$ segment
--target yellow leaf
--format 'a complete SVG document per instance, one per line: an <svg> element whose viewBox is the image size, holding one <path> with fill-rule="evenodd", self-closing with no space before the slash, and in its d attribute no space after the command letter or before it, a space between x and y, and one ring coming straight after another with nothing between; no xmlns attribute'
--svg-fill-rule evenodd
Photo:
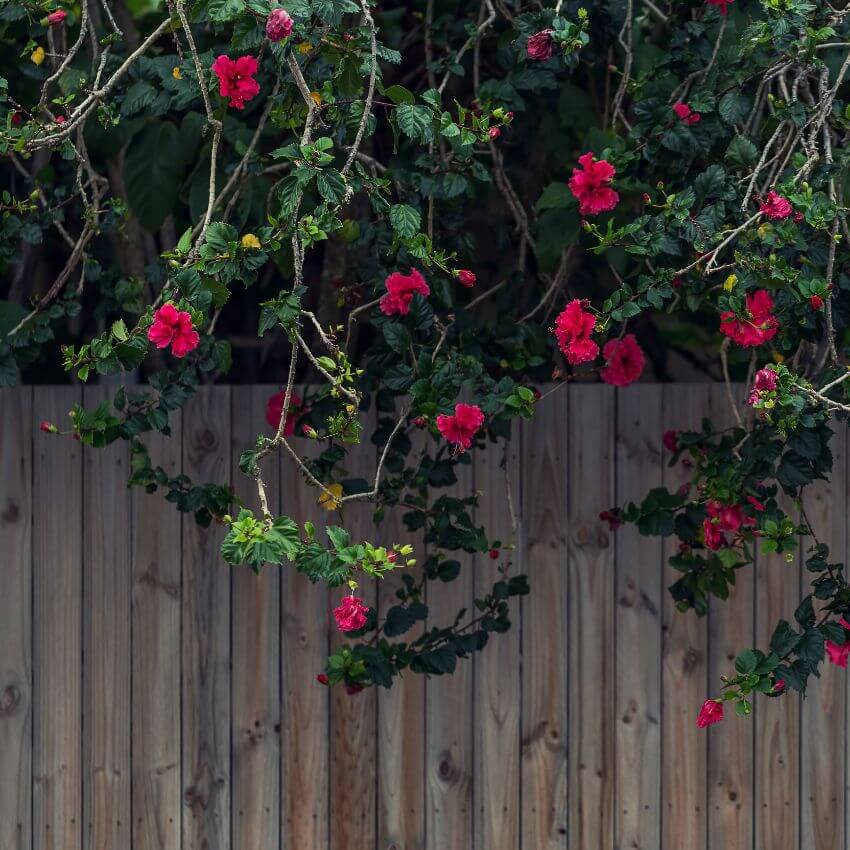
<svg viewBox="0 0 850 850"><path fill-rule="evenodd" d="M319 505L328 511L336 510L340 505L343 492L342 484L334 483L327 486L327 492L322 492L318 500Z"/></svg>
<svg viewBox="0 0 850 850"><path fill-rule="evenodd" d="M242 236L241 243L242 247L246 249L261 249L261 244L257 236L251 233L248 233Z"/></svg>
<svg viewBox="0 0 850 850"><path fill-rule="evenodd" d="M172 71L172 77L176 80L182 79L181 71L179 66L175 66Z"/></svg>
<svg viewBox="0 0 850 850"><path fill-rule="evenodd" d="M725 281L723 285L724 291L730 292L735 286L738 280L736 274L730 274Z"/></svg>
<svg viewBox="0 0 850 850"><path fill-rule="evenodd" d="M38 46L31 55L30 60L39 67L42 64L45 58L46 54L44 49L42 46Z"/></svg>

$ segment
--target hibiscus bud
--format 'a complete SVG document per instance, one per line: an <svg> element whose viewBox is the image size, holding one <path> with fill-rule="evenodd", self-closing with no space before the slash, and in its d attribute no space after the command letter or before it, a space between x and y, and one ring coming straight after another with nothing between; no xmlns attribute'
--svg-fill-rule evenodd
<svg viewBox="0 0 850 850"><path fill-rule="evenodd" d="M541 394L538 388L532 388L532 392L535 399L535 400L539 400L541 398Z"/></svg>
<svg viewBox="0 0 850 850"><path fill-rule="evenodd" d="M505 116L505 120L510 123L514 118L514 112L510 111L508 111Z"/></svg>
<svg viewBox="0 0 850 850"><path fill-rule="evenodd" d="M642 199L645 204L647 204L651 203L651 196L647 193L642 194Z"/></svg>
<svg viewBox="0 0 850 850"><path fill-rule="evenodd" d="M354 695L364 690L364 686L360 685L352 684L346 684L345 689L346 693L350 696Z"/></svg>
<svg viewBox="0 0 850 850"><path fill-rule="evenodd" d="M52 423L44 419L40 424L40 430L47 433L57 433L58 431L57 427Z"/></svg>
<svg viewBox="0 0 850 850"><path fill-rule="evenodd" d="M494 548L489 551L489 557L493 560L494 560L498 559L499 555L499 550L495 548Z"/></svg>
<svg viewBox="0 0 850 850"><path fill-rule="evenodd" d="M498 127L491 127L488 132L489 137L491 140L495 140L499 138L501 134L501 129Z"/></svg>
<svg viewBox="0 0 850 850"><path fill-rule="evenodd" d="M398 554L394 551L389 551L387 554L387 561L392 564L396 563L398 558Z"/></svg>
<svg viewBox="0 0 850 850"><path fill-rule="evenodd" d="M316 680L323 685L328 685L329 681L328 677L325 673L321 673L316 676Z"/></svg>
<svg viewBox="0 0 850 850"><path fill-rule="evenodd" d="M810 297L809 302L812 309L818 311L823 308L824 302L821 296L815 294Z"/></svg>
<svg viewBox="0 0 850 850"><path fill-rule="evenodd" d="M304 436L313 439L317 438L318 434L309 424L306 423L302 425L302 432Z"/></svg>
<svg viewBox="0 0 850 850"><path fill-rule="evenodd" d="M465 269L460 269L455 272L455 276L460 284L466 287L472 287L475 285L477 278L473 271Z"/></svg>
<svg viewBox="0 0 850 850"><path fill-rule="evenodd" d="M59 9L47 15L46 20L45 18L47 24L52 27L61 25L64 21L67 15L66 10Z"/></svg>
<svg viewBox="0 0 850 850"><path fill-rule="evenodd" d="M282 8L275 8L269 13L266 23L266 35L269 40L273 42L278 42L290 36L293 28L293 20L287 11Z"/></svg>

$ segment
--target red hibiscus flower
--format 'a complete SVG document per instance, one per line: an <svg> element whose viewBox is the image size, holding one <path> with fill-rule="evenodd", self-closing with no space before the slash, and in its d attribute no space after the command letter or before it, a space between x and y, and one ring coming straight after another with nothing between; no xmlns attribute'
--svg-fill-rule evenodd
<svg viewBox="0 0 850 850"><path fill-rule="evenodd" d="M757 404L761 399L762 393L770 392L775 390L778 379L778 375L776 371L768 367L764 367L756 373L753 386L748 398L748 404L753 405Z"/></svg>
<svg viewBox="0 0 850 850"><path fill-rule="evenodd" d="M723 15L727 15L727 8L730 3L734 2L734 0L706 0L707 5L712 6L718 7Z"/></svg>
<svg viewBox="0 0 850 850"><path fill-rule="evenodd" d="M258 61L254 56L246 55L232 61L227 55L220 55L211 66L219 81L219 92L221 96L229 98L229 105L236 109L243 110L246 102L254 98L260 92L260 87L254 77L258 70Z"/></svg>
<svg viewBox="0 0 850 850"><path fill-rule="evenodd" d="M341 603L333 611L334 616L339 630L343 632L348 632L360 629L366 624L369 608L361 598L352 595L344 597Z"/></svg>
<svg viewBox="0 0 850 850"><path fill-rule="evenodd" d="M779 328L778 320L772 314L773 300L770 294L765 290L758 290L746 296L746 316L743 318L737 317L733 311L726 311L721 314L720 331L740 345L749 347L758 346L771 339L775 336Z"/></svg>
<svg viewBox="0 0 850 850"><path fill-rule="evenodd" d="M282 415L285 398L285 390L268 397L265 418L270 427L276 432ZM290 398L290 402L284 426L284 436L289 437L294 433L296 421L301 412L302 401L298 394L292 392Z"/></svg>
<svg viewBox="0 0 850 850"><path fill-rule="evenodd" d="M697 727L704 728L723 720L723 703L717 700L709 699L702 704L696 723Z"/></svg>
<svg viewBox="0 0 850 850"><path fill-rule="evenodd" d="M775 220L781 220L793 214L793 207L789 201L772 190L768 193L760 207L760 212L770 219Z"/></svg>
<svg viewBox="0 0 850 850"><path fill-rule="evenodd" d="M267 38L273 42L278 42L286 38L291 34L293 27L293 21L289 13L285 9L277 7L273 9L267 17L265 30Z"/></svg>
<svg viewBox="0 0 850 850"><path fill-rule="evenodd" d="M810 305L813 310L820 310L823 308L824 302L822 297L816 294L810 297L809 301Z"/></svg>
<svg viewBox="0 0 850 850"><path fill-rule="evenodd" d="M573 168L573 174L568 183L570 190L579 202L579 212L583 215L593 215L612 210L617 204L619 200L619 194L609 186L616 173L614 167L604 159L596 161L593 153L589 152L579 158L580 168Z"/></svg>
<svg viewBox="0 0 850 850"><path fill-rule="evenodd" d="M599 345L590 338L596 323L595 317L582 309L588 302L577 299L573 299L557 317L553 331L561 350L565 355L569 363L574 365L593 360L599 354Z"/></svg>
<svg viewBox="0 0 850 850"><path fill-rule="evenodd" d="M536 33L529 38L527 45L527 54L530 60L538 61L549 59L553 53L554 43L552 37L552 30L547 29Z"/></svg>
<svg viewBox="0 0 850 850"><path fill-rule="evenodd" d="M441 414L437 416L436 421L437 427L444 438L455 446L456 452L461 452L470 448L475 435L483 424L485 419L484 414L478 406L459 403L455 405L455 411L453 415Z"/></svg>
<svg viewBox="0 0 850 850"><path fill-rule="evenodd" d="M395 272L389 275L385 281L387 292L380 300L380 309L386 315L408 315L410 308L410 302L415 294L420 294L426 297L430 294L430 288L418 270L412 269L410 275L404 275L399 272Z"/></svg>
<svg viewBox="0 0 850 850"><path fill-rule="evenodd" d="M606 343L603 350L603 356L607 363L600 371L600 376L604 382L620 387L626 387L638 379L642 373L645 363L645 357L633 334L627 334L621 339L613 339Z"/></svg>
<svg viewBox="0 0 850 850"><path fill-rule="evenodd" d="M701 114L692 111L691 107L687 103L679 102L673 105L673 110L683 123L689 126L698 123L701 119Z"/></svg>
<svg viewBox="0 0 850 850"><path fill-rule="evenodd" d="M148 330L148 339L158 348L162 349L171 345L171 351L174 356L181 358L196 348L200 340L198 332L194 329L190 314L186 311L178 311L172 303L168 302L158 309L154 316L154 320Z"/></svg>
<svg viewBox="0 0 850 850"><path fill-rule="evenodd" d="M464 286L470 288L476 284L477 278L476 274L470 270L462 269L455 272L455 274L459 283Z"/></svg>

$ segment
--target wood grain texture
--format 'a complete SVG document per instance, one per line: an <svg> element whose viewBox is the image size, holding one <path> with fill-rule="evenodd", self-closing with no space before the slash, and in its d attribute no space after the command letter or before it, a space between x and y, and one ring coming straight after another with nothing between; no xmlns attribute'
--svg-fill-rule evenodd
<svg viewBox="0 0 850 850"><path fill-rule="evenodd" d="M231 845L231 763L230 754L231 710L230 653L231 622L230 568L222 559L219 546L224 532L221 528L201 528L192 516L184 514L182 521L183 549L182 649L182 721L183 847L204 850L223 850ZM206 386L199 387L195 396L183 410L183 472L197 483L226 483L230 473L230 388Z"/></svg>
<svg viewBox="0 0 850 850"><path fill-rule="evenodd" d="M662 847L705 850L707 829L707 736L694 725L699 707L707 697L708 619L698 617L692 612L681 613L677 611L667 588L682 575L666 563L677 550L678 540L672 536L664 541L664 586L662 596L662 708L661 743ZM665 429L684 430L698 428L709 403L709 385L670 385L663 387L663 424ZM669 467L670 452L664 451L663 485L670 491L690 482L691 470L680 461L676 467Z"/></svg>
<svg viewBox="0 0 850 850"><path fill-rule="evenodd" d="M522 423L522 512L524 527L522 558L528 565L532 593L522 601L521 757L522 850L565 850L572 845L568 837L567 763L568 745L568 704L567 533L568 442L574 435L568 429L568 391L562 386L540 407L532 423Z"/></svg>
<svg viewBox="0 0 850 850"><path fill-rule="evenodd" d="M0 760L0 850L30 850L32 843L32 509L32 445L33 433L32 410L32 387L0 390L0 585L3 595L3 612L0 616Z"/></svg>
<svg viewBox="0 0 850 850"><path fill-rule="evenodd" d="M373 847L376 841L376 747L375 742L377 699L377 690L374 686L354 694L348 694L343 686L335 686L330 691L331 752L330 757L330 846L342 850L356 850ZM362 415L364 442L350 448L344 464L346 479L363 479L372 489L377 465L377 449L370 439L377 422L374 407ZM345 504L342 515L338 512L326 512L325 523L342 525L350 532L352 542L375 541L376 528L372 520L373 504L364 500ZM377 603L377 590L374 579L360 573L357 594L372 609ZM338 629L332 615L329 619L331 652L351 642ZM344 586L329 591L328 611L337 606L348 591Z"/></svg>
<svg viewBox="0 0 850 850"><path fill-rule="evenodd" d="M266 565L258 575L243 565L232 570L232 841L233 850L265 850L279 846L280 822L278 807L280 792L280 593L282 567ZM272 431L265 421L266 399L276 391L273 387L245 386L231 388L232 420L231 478L236 495L259 517L261 513L256 483L239 469L239 458L242 452L254 446L257 435ZM276 458L266 458L262 465L262 473L271 512L276 512L280 499L280 465Z"/></svg>
<svg viewBox="0 0 850 850"><path fill-rule="evenodd" d="M727 704L728 722L708 729L709 760L708 765L708 847L748 848L752 846L754 831L754 776L752 759L754 726L750 718L738 718L731 704ZM723 675L734 675L734 659L741 650L754 646L754 621L755 567L747 566L737 572L735 585L726 600L711 599L709 617L709 684L707 696L719 696ZM723 385L713 385L709 394L709 407L711 418L717 428L733 427L737 422L726 389ZM733 394L741 410L744 399L741 387ZM768 700L760 699L759 706Z"/></svg>
<svg viewBox="0 0 850 850"><path fill-rule="evenodd" d="M602 386L580 388L570 388L569 434L568 537L569 569L569 654L570 850L584 850L614 844L615 740L615 704L614 547L607 525L599 519L599 513L614 504L615 407L613 389Z"/></svg>
<svg viewBox="0 0 850 850"><path fill-rule="evenodd" d="M661 625L663 556L661 539L642 536L634 526L624 526L616 532L616 720L616 816L615 847L658 848L661 835L661 765L660 761L661 683ZM662 485L662 388L639 385L617 393L616 505L641 500L650 489ZM606 408L599 412L609 417L610 402L605 399ZM604 481L604 467L599 477Z"/></svg>
<svg viewBox="0 0 850 850"><path fill-rule="evenodd" d="M847 740L846 695L846 671L831 664L826 660L821 678L811 680L807 698L801 707L801 847L819 850L845 846L846 779L845 748L835 744ZM806 515L818 540L830 546L830 562L846 562L847 533L847 423L833 422L834 433L831 443L834 459L833 471L829 482L819 482L807 491L804 501ZM802 563L808 558L813 539L803 538ZM810 592L810 587L803 587L803 594ZM815 599L815 610L819 611L820 605ZM804 583L811 575L804 572Z"/></svg>
<svg viewBox="0 0 850 850"><path fill-rule="evenodd" d="M126 442L118 441L103 449L86 449L84 453L84 618L83 653L85 669L83 711L83 752L84 850L110 850L127 845L131 839L130 799L131 787L130 743L131 737L130 689L131 685L130 644L131 592L129 492L126 485L128 454ZM93 386L83 389L84 408L91 411L112 398L114 387Z"/></svg>
<svg viewBox="0 0 850 850"><path fill-rule="evenodd" d="M475 762L473 788L474 810L474 846L496 850L518 850L520 837L520 704L516 697L520 687L520 600L510 599L512 628L505 634L491 636L488 646L475 658L473 718ZM520 426L516 422L510 443L503 448L491 445L475 455L475 488L482 493L476 520L493 539L498 539L503 546L511 543L511 527L515 518L519 535L520 482L519 465L521 447ZM504 578L503 570L507 564L509 576L523 573L525 569L519 539L515 539L516 550L502 548L497 559L479 556L475 572L475 596L480 599L489 593L494 583Z"/></svg>
<svg viewBox="0 0 850 850"><path fill-rule="evenodd" d="M70 428L68 413L74 404L83 401L79 388L35 387L33 407L34 470L33 500L38 509L34 512L33 539L34 610L33 615L33 845L38 850L79 850L82 845L82 708L83 474L81 445L71 439L38 432L38 421L49 420L65 431Z"/></svg>
<svg viewBox="0 0 850 850"><path fill-rule="evenodd" d="M290 566L284 566L282 577L281 642L282 684L281 718L282 734L281 838L283 850L329 848L329 689L316 681L316 676L326 668L328 653L328 593L325 586L312 584ZM319 492L305 483L305 479L289 456L281 452L281 511L302 524L307 520L312 520L320 534L328 521L328 513L316 504ZM304 452L316 446L302 439L295 439L298 450Z"/></svg>
<svg viewBox="0 0 850 850"><path fill-rule="evenodd" d="M395 680L390 689L379 688L377 696L377 850L423 850L425 842L425 676L408 672ZM390 510L378 529L378 540L385 546L408 543L413 546L417 564L412 573L418 580L427 555L422 531L411 533L405 527L400 510ZM378 584L378 605L381 618L398 601L395 594L401 584L401 572L393 571ZM408 466L416 466L422 450L428 446L428 434L418 428L411 436L412 447L408 457ZM423 632L420 624L397 640L406 642L415 639Z"/></svg>
<svg viewBox="0 0 850 850"><path fill-rule="evenodd" d="M132 600L132 793L134 850L178 850L181 846L181 678L180 674L181 586L181 514L158 493L151 495L136 487L131 493L132 563L133 577ZM182 413L177 411L170 416L171 437L155 432L144 436L153 464L161 466L171 478L181 473Z"/></svg>
<svg viewBox="0 0 850 850"><path fill-rule="evenodd" d="M426 681L426 849L441 850L448 847L472 847L472 783L474 743L472 725L473 679L472 659L458 659L455 672L449 676L434 676ZM460 574L452 583L431 582L428 589L429 626L446 627L460 609L467 608L467 619L472 617L474 557L462 552L454 553L461 564ZM470 495L475 490L474 470L471 462L456 469L458 481L447 491L459 497Z"/></svg>
<svg viewBox="0 0 850 850"><path fill-rule="evenodd" d="M759 700L754 713L755 833L755 846L767 848L787 846L789 835L794 847L800 833L800 718L801 700L790 692L786 697ZM761 648L768 648L773 629L781 618L793 623L793 614L800 600L801 567L799 558L788 564L784 555L759 552L757 556L756 583L756 643ZM796 520L796 513L786 497L780 497L785 509Z"/></svg>

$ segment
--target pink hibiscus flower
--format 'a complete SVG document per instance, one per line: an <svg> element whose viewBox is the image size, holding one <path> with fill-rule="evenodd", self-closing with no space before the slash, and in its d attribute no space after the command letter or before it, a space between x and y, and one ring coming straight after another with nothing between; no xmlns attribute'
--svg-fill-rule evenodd
<svg viewBox="0 0 850 850"><path fill-rule="evenodd" d="M360 629L366 624L369 608L361 598L352 595L344 597L340 604L333 611L334 616L339 630L343 632L348 632Z"/></svg>
<svg viewBox="0 0 850 850"><path fill-rule="evenodd" d="M703 704L700 710L696 723L697 727L704 728L723 720L724 713L722 701L707 699Z"/></svg>
<svg viewBox="0 0 850 850"><path fill-rule="evenodd" d="M683 123L689 126L698 123L701 119L701 114L692 111L691 107L687 103L679 102L673 105L673 110Z"/></svg>
<svg viewBox="0 0 850 850"><path fill-rule="evenodd" d="M603 350L603 356L607 363L600 371L600 376L604 382L620 387L626 387L638 379L642 373L645 363L645 357L633 334L627 334L621 339L613 339L606 343Z"/></svg>
<svg viewBox="0 0 850 850"><path fill-rule="evenodd" d="M279 7L272 9L267 18L265 30L267 38L273 42L278 42L286 38L291 34L293 27L293 21L290 15L285 9Z"/></svg>
<svg viewBox="0 0 850 850"><path fill-rule="evenodd" d="M617 204L619 200L619 194L609 186L616 173L614 167L604 159L596 161L593 153L589 152L579 158L580 168L573 168L573 174L568 183L569 189L579 202L579 210L582 215L593 215L612 210Z"/></svg>
<svg viewBox="0 0 850 850"><path fill-rule="evenodd" d="M181 358L196 348L200 340L198 332L193 327L191 316L187 311L180 311L169 301L156 311L153 322L148 330L148 339L158 348L162 349L171 345L171 351L174 356Z"/></svg>
<svg viewBox="0 0 850 850"><path fill-rule="evenodd" d="M767 194L763 202L760 206L760 212L770 219L775 220L781 220L790 216L793 212L793 208L791 202L771 189Z"/></svg>
<svg viewBox="0 0 850 850"><path fill-rule="evenodd" d="M732 311L724 311L721 315L720 331L740 345L751 347L758 346L772 339L776 334L779 328L778 320L772 315L773 299L767 290L758 290L746 296L746 315L743 319L739 317Z"/></svg>
<svg viewBox="0 0 850 850"><path fill-rule="evenodd" d="M596 323L595 316L582 308L589 302L574 298L557 317L553 331L561 350L565 355L569 363L574 365L593 360L599 354L599 345L590 338Z"/></svg>
<svg viewBox="0 0 850 850"><path fill-rule="evenodd" d="M530 60L539 61L549 59L553 54L554 43L552 37L552 30L547 29L538 32L531 36L527 43L527 54Z"/></svg>
<svg viewBox="0 0 850 850"><path fill-rule="evenodd" d="M258 62L255 57L248 55L232 60L227 55L220 55L211 66L219 81L219 92L221 96L229 98L229 105L236 109L243 110L246 102L254 98L260 92L260 87L254 77L258 70Z"/></svg>
<svg viewBox="0 0 850 850"><path fill-rule="evenodd" d="M412 269L410 275L404 275L399 272L395 272L386 277L385 284L387 291L380 301L380 309L386 315L408 315L410 308L410 304L415 294L420 294L426 297L430 294L430 289L422 275L418 270Z"/></svg>
<svg viewBox="0 0 850 850"><path fill-rule="evenodd" d="M453 415L441 414L437 416L436 421L439 431L446 440L454 444L456 452L461 452L470 448L475 435L483 424L485 419L484 414L478 406L459 403L455 405L455 411Z"/></svg>

